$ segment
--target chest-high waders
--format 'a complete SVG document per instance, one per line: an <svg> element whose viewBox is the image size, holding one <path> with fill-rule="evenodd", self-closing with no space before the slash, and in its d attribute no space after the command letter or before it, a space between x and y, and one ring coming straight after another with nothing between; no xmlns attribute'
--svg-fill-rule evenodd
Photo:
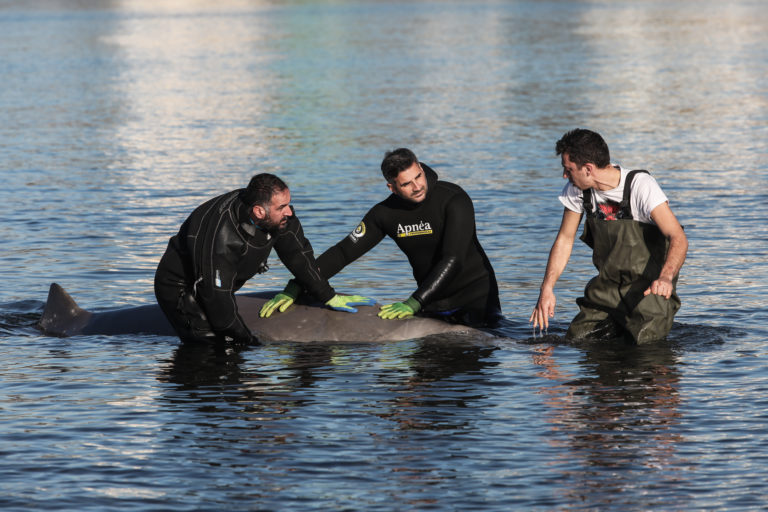
<svg viewBox="0 0 768 512"><path fill-rule="evenodd" d="M675 314L680 307L680 301L675 292L677 277L673 281L673 292L669 299L653 294L644 296L644 292L659 275L665 260L669 244L667 239L655 225L638 222L632 218L630 198L631 183L636 173L645 171L632 171L627 176L622 200L615 220L606 220L593 211L591 190L583 191L583 199L586 216L584 231L580 239L593 249L593 263L600 273L585 286L584 297L577 299L580 311L570 325L566 335L568 339L615 337L629 337L637 344L664 338L670 332Z"/></svg>

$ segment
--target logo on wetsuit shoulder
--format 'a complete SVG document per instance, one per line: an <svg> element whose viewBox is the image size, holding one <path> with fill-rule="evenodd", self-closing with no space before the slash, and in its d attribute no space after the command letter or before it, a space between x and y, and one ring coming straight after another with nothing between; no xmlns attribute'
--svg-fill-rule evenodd
<svg viewBox="0 0 768 512"><path fill-rule="evenodd" d="M366 232L366 228L365 223L361 221L359 225L350 233L349 237L354 244L364 236Z"/></svg>
<svg viewBox="0 0 768 512"><path fill-rule="evenodd" d="M397 237L399 238L432 234L433 232L432 228L429 222L422 221L417 224L405 225L398 224L397 231Z"/></svg>

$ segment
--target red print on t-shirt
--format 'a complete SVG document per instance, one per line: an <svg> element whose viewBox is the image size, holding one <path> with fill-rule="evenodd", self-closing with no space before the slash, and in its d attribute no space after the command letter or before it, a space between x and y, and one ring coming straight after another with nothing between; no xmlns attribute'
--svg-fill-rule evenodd
<svg viewBox="0 0 768 512"><path fill-rule="evenodd" d="M598 203L598 207L602 215L599 216L605 220L617 220L617 214L619 211L619 204L614 202L608 202L606 203Z"/></svg>

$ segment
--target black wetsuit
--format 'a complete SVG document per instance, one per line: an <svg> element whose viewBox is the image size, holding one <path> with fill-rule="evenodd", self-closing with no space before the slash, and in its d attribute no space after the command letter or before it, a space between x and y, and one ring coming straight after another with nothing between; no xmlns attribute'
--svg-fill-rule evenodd
<svg viewBox="0 0 768 512"><path fill-rule="evenodd" d="M391 237L409 259L418 288L412 295L422 306L420 314L442 316L450 321L474 325L495 325L501 317L497 283L493 269L477 238L473 204L467 193L458 185L438 180L437 173L426 165L422 164L428 184L427 196L422 202L416 203L405 200L394 194L372 208L349 236L323 253L317 260L323 276L329 279L347 265L357 259L378 244L386 234Z"/></svg>
<svg viewBox="0 0 768 512"><path fill-rule="evenodd" d="M178 234L171 238L155 274L155 293L158 302L182 341L230 339L239 344L258 343L239 314L234 294L255 274L268 271L267 260L273 246L281 260L298 282L324 303L336 293L319 273L309 241L305 238L301 224L295 215L289 219L286 227L276 232L268 232L253 224L249 216L250 208L240 200L241 188L210 200L197 208L182 225Z"/></svg>

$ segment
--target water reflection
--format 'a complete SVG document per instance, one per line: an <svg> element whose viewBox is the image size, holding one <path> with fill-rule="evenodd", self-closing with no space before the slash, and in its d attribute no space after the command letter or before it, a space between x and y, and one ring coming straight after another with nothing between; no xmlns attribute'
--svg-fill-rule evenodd
<svg viewBox="0 0 768 512"><path fill-rule="evenodd" d="M238 350L216 345L186 343L179 346L157 376L158 381L173 384L160 399L173 407L166 407L167 428L180 431L190 436L189 443L214 447L218 450L255 450L252 455L274 453L276 447L301 436L294 425L284 421L297 420L302 416L300 409L315 402L312 393L301 393L302 388L311 388L319 377L315 370L327 364L331 356L331 347L311 345L286 346L277 364L262 366L250 360L252 356L259 357L264 348ZM187 424L202 427L200 431L189 434Z"/></svg>
<svg viewBox="0 0 768 512"><path fill-rule="evenodd" d="M217 345L189 343L184 343L179 346L158 377L161 382L173 383L177 385L173 392L184 391L190 392L203 391L210 391L211 387L219 387L224 393L216 395L224 400L246 403L248 401L257 402L265 400L269 391L288 391L311 387L320 377L316 371L332 363L334 351L332 346L319 344L295 345L287 345L278 349L282 354L279 367L253 368L247 362L247 356L251 349L247 348L239 349ZM185 402L192 395L201 401L216 399L211 394L182 395ZM290 399L285 393L286 403L297 404L297 400ZM254 350L265 350L263 347Z"/></svg>
<svg viewBox="0 0 768 512"><path fill-rule="evenodd" d="M684 440L675 427L681 423L680 374L677 355L671 343L662 342L648 346L606 346L596 343L583 347L583 355L579 363L580 375L576 378L558 365L557 346L543 346L535 350L534 362L541 368L539 375L558 384L539 388L548 409L547 420L551 427L550 442L557 449L558 459L554 462L567 485L563 491L568 502L593 505L622 503L622 493L627 493L627 504L639 498L633 490L646 471L654 471L657 484L677 484L684 479L676 446Z"/></svg>
<svg viewBox="0 0 768 512"><path fill-rule="evenodd" d="M182 344L157 375L159 381L173 384L160 398L166 405L168 429L181 429L186 435L190 424L204 429L192 436L189 442L223 448L227 446L273 453L275 442L282 444L290 440L296 450L301 446L303 456L320 465L331 453L312 454L318 443L325 444L338 435L336 431L362 429L359 436L345 439L348 450L363 449L371 454L383 449L388 452L387 463L399 471L417 471L435 464L431 457L414 459L414 443L393 433L399 431L460 431L474 436L479 407L490 407L483 392L493 386L489 370L500 364L491 357L496 347L440 338L370 348L314 344L274 345L250 351L240 351L202 344ZM324 425L304 432L302 424ZM362 401L358 395L360 389L365 389L367 398ZM266 365L253 360L267 357ZM279 353L264 356L266 351Z"/></svg>
<svg viewBox="0 0 768 512"><path fill-rule="evenodd" d="M243 357L240 351L217 345L209 344L183 343L176 350L161 374L158 378L161 382L170 382L178 385L178 390L196 390L207 386L224 384L237 385L241 383Z"/></svg>
<svg viewBox="0 0 768 512"><path fill-rule="evenodd" d="M422 341L406 361L410 371L400 382L387 382L392 395L378 405L386 410L376 415L395 422L399 430L433 430L460 429L471 425L474 419L472 415L465 416L456 413L472 406L471 401L481 401L484 397L478 390L486 389L490 384L487 369L499 366L499 362L490 358L497 348L492 346L480 346L459 342L448 342L444 339Z"/></svg>
<svg viewBox="0 0 768 512"><path fill-rule="evenodd" d="M499 365L490 357L497 348L442 336L417 341L412 345L396 347L391 354L385 346L374 348L369 361L359 361L356 348L322 344L284 344L268 347L280 353L269 356L271 364L262 368L249 357L250 349L241 350L216 345L188 343L180 345L165 363L157 377L159 381L175 384L165 398L172 403L229 401L244 404L244 412L253 412L258 403L280 401L283 412L306 401L321 399L306 391L322 381L335 378L346 369L373 374L363 377L377 379L393 393L376 406L380 417L397 421L402 428L431 428L440 429L458 426L450 424L451 412L444 413L445 406L467 408L469 399L482 399L475 389L482 389L487 369ZM257 351L269 350L262 346Z"/></svg>
<svg viewBox="0 0 768 512"><path fill-rule="evenodd" d="M691 250L681 280L684 306L668 346L623 348L549 346L539 338L533 370L528 345L494 348L416 341L379 347L271 346L236 353L182 346L168 359L176 340L85 338L54 340L27 335L29 307L12 303L0 315L4 354L5 432L17 441L0 472L19 504L39 496L39 481L51 489L40 509L57 500L79 509L119 485L161 493L165 508L255 509L264 495L263 509L547 509L674 509L730 508L759 509L765 493L765 327L768 224L761 220L766 186L766 33L768 10L760 1L486 2L284 2L249 0L226 2L28 2L13 0L2 4L3 93L0 99L7 120L0 128L4 183L0 189L3 301L40 300L51 281L66 275L69 290L92 309L127 302L154 302L151 281L158 256L188 211L216 192L238 187L256 168L283 174L296 193L296 206L316 251L338 241L385 191L377 170L383 150L408 143L446 178L464 186L476 203L479 233L497 271L505 314L519 323L506 334L516 340L528 337L527 322L560 216L558 166L551 144L567 129L586 125L610 137L612 152L628 167L651 167L690 234ZM393 270L393 248L381 246L334 284L380 298L395 297L413 285L409 270ZM572 319L575 296L592 268L587 251L577 247L563 278L558 323ZM39 364L40 348L58 350L55 365ZM266 278L278 288L285 280L276 269ZM500 506L512 496L527 506ZM148 455L125 457L146 445ZM732 501L749 493L755 502ZM158 373L145 379L160 358Z"/></svg>

